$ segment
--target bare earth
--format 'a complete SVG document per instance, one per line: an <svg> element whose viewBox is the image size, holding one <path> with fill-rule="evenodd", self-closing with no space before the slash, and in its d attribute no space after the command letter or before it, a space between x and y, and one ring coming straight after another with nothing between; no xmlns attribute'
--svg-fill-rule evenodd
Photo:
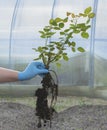
<svg viewBox="0 0 107 130"><path fill-rule="evenodd" d="M62 112L58 113L58 115L56 115L52 121L52 127L50 128L48 123L46 127L39 128L39 129L36 127L37 123L37 118L34 113L35 113L34 108L24 105L16 103L7 102L3 102L1 103L0 104L0 130L107 130L107 105L85 105L79 106L81 105L74 106L65 110Z"/></svg>

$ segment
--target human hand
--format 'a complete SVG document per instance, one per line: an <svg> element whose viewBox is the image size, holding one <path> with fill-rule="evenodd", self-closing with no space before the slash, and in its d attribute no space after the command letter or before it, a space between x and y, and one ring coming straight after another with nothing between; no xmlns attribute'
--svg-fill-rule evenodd
<svg viewBox="0 0 107 130"><path fill-rule="evenodd" d="M24 71L18 73L18 80L27 80L32 78L36 76L37 75L43 75L49 72L48 71L47 68L46 70L44 64L40 62L36 62L34 61L32 62L28 65Z"/></svg>

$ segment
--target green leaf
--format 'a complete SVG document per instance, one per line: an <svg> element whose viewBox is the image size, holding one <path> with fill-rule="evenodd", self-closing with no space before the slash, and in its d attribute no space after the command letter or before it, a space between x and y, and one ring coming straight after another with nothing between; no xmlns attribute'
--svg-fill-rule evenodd
<svg viewBox="0 0 107 130"><path fill-rule="evenodd" d="M43 36L44 32L43 31L39 31L39 34L40 32Z"/></svg>
<svg viewBox="0 0 107 130"><path fill-rule="evenodd" d="M84 12L87 16L91 11L93 9L90 7L89 7L85 9Z"/></svg>
<svg viewBox="0 0 107 130"><path fill-rule="evenodd" d="M70 28L73 29L75 28L75 24L70 24Z"/></svg>
<svg viewBox="0 0 107 130"><path fill-rule="evenodd" d="M42 47L38 47L38 51L41 52L43 51Z"/></svg>
<svg viewBox="0 0 107 130"><path fill-rule="evenodd" d="M58 27L54 27L55 30L60 30L60 28Z"/></svg>
<svg viewBox="0 0 107 130"><path fill-rule="evenodd" d="M87 19L86 24L89 24L90 20L90 18L88 18L88 21Z"/></svg>
<svg viewBox="0 0 107 130"><path fill-rule="evenodd" d="M75 48L74 47L70 48L72 49L72 52L76 52Z"/></svg>
<svg viewBox="0 0 107 130"><path fill-rule="evenodd" d="M91 27L90 25L86 26L86 25L80 29L82 30L80 31L87 32L85 31Z"/></svg>
<svg viewBox="0 0 107 130"><path fill-rule="evenodd" d="M65 32L60 32L60 35L65 35Z"/></svg>
<svg viewBox="0 0 107 130"><path fill-rule="evenodd" d="M56 46L56 47L59 51L61 47L60 46Z"/></svg>
<svg viewBox="0 0 107 130"><path fill-rule="evenodd" d="M71 44L74 48L76 44L73 40L73 42L71 42Z"/></svg>
<svg viewBox="0 0 107 130"><path fill-rule="evenodd" d="M56 49L53 47L49 49L51 50L49 51L52 51Z"/></svg>
<svg viewBox="0 0 107 130"><path fill-rule="evenodd" d="M81 47L78 47L77 50L81 52L85 52L85 49Z"/></svg>
<svg viewBox="0 0 107 130"><path fill-rule="evenodd" d="M66 61L70 60L69 59L67 55L63 55L63 59Z"/></svg>
<svg viewBox="0 0 107 130"><path fill-rule="evenodd" d="M87 39L89 36L90 35L86 32L84 30L81 34L82 37Z"/></svg>
<svg viewBox="0 0 107 130"><path fill-rule="evenodd" d="M46 35L46 38L50 38L52 36L50 35Z"/></svg>
<svg viewBox="0 0 107 130"><path fill-rule="evenodd" d="M80 33L80 30L74 30L73 32L76 34Z"/></svg>
<svg viewBox="0 0 107 130"><path fill-rule="evenodd" d="M51 30L47 28L44 28L44 29L45 32L49 32Z"/></svg>
<svg viewBox="0 0 107 130"><path fill-rule="evenodd" d="M92 26L89 25L85 27L86 29L86 30L90 28Z"/></svg>
<svg viewBox="0 0 107 130"><path fill-rule="evenodd" d="M60 42L56 42L54 43L58 46L61 46Z"/></svg>
<svg viewBox="0 0 107 130"><path fill-rule="evenodd" d="M35 51L39 51L35 48L31 48Z"/></svg>
<svg viewBox="0 0 107 130"><path fill-rule="evenodd" d="M59 23L59 27L62 28L64 27L64 23L60 22L62 23Z"/></svg>
<svg viewBox="0 0 107 130"><path fill-rule="evenodd" d="M73 35L72 34L74 33L70 32L67 37L67 39L72 38L73 38Z"/></svg>
<svg viewBox="0 0 107 130"><path fill-rule="evenodd" d="M61 18L57 17L55 20L57 23L63 21Z"/></svg>
<svg viewBox="0 0 107 130"><path fill-rule="evenodd" d="M49 22L51 25L54 21L54 19L50 19Z"/></svg>
<svg viewBox="0 0 107 130"><path fill-rule="evenodd" d="M65 29L64 32L66 32L70 31L70 29Z"/></svg>
<svg viewBox="0 0 107 130"><path fill-rule="evenodd" d="M39 36L42 38L46 38L46 36L44 35Z"/></svg>
<svg viewBox="0 0 107 130"><path fill-rule="evenodd" d="M56 33L57 32L49 32L45 34L49 35L52 35Z"/></svg>
<svg viewBox="0 0 107 130"><path fill-rule="evenodd" d="M55 34L57 32L47 32L45 35L46 38L48 38Z"/></svg>
<svg viewBox="0 0 107 130"><path fill-rule="evenodd" d="M42 49L47 50L48 50L48 47L42 47Z"/></svg>
<svg viewBox="0 0 107 130"><path fill-rule="evenodd" d="M85 27L85 23L79 23L81 24L77 24L77 28L81 28Z"/></svg>
<svg viewBox="0 0 107 130"><path fill-rule="evenodd" d="M50 19L49 23L54 26L57 26L57 24L55 20L54 19Z"/></svg>
<svg viewBox="0 0 107 130"><path fill-rule="evenodd" d="M59 69L61 67L61 63L57 62L56 65Z"/></svg>
<svg viewBox="0 0 107 130"><path fill-rule="evenodd" d="M86 17L88 15L81 13L79 13L79 16Z"/></svg>
<svg viewBox="0 0 107 130"><path fill-rule="evenodd" d="M61 60L61 56L58 52L57 54L55 53L54 57L54 61L59 61L60 58Z"/></svg>
<svg viewBox="0 0 107 130"><path fill-rule="evenodd" d="M90 18L94 18L95 17L95 13L91 13L87 16Z"/></svg>
<svg viewBox="0 0 107 130"><path fill-rule="evenodd" d="M68 18L67 16L64 20L63 18L63 22L65 23L68 22Z"/></svg>

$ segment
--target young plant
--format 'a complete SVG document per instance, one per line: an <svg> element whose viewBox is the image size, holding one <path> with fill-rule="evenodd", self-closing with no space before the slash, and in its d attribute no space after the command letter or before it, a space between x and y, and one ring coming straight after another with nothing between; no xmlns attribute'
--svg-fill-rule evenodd
<svg viewBox="0 0 107 130"><path fill-rule="evenodd" d="M33 60L42 60L46 67L47 68L49 68L50 64L56 62L57 65L60 66L59 60L63 59L66 61L70 60L69 59L67 51L68 46L71 50L73 52L80 51L78 52L83 52L86 50L82 47L76 47L76 43L73 39L76 35L80 35L83 38L88 39L89 37L88 29L91 27L90 22L93 17L94 19L95 14L92 12L92 8L90 7L89 7L85 9L83 13L76 14L69 12L67 12L65 18L63 18L59 17L50 19L48 25L46 26L41 30L38 32L42 35L40 37L45 40L44 45L45 46L39 46L38 48L34 48L32 49L39 53L38 57Z"/></svg>

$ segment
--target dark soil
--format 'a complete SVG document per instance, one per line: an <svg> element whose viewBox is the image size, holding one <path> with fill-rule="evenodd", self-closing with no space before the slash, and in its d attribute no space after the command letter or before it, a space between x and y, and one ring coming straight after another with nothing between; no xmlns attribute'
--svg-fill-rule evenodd
<svg viewBox="0 0 107 130"><path fill-rule="evenodd" d="M28 106L16 103L9 103L3 102L5 103L0 103L0 130L107 130L107 106L101 105L85 105L79 106L81 105L75 106L74 106L64 111L57 114L52 121L52 128L49 127L49 125L48 123L46 127L39 128L39 129L36 127L37 123L37 118L35 115L35 113L34 108L32 108Z"/></svg>

